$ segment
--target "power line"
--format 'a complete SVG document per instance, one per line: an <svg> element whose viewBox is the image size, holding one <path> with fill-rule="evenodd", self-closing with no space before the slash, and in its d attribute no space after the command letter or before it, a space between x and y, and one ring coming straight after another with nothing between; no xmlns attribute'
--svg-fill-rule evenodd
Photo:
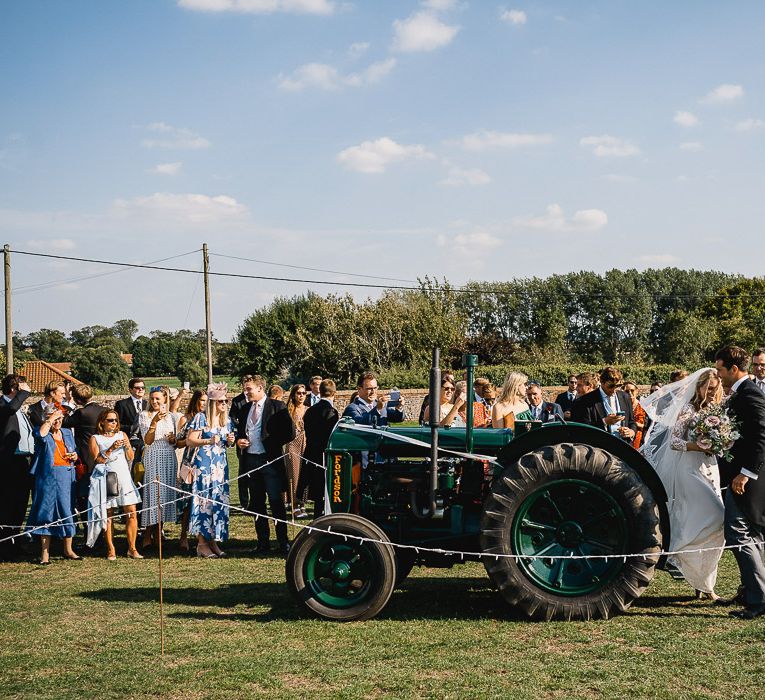
<svg viewBox="0 0 765 700"><path fill-rule="evenodd" d="M66 285L81 281L118 274L129 269L129 265L125 263L121 263L123 269L65 279L56 280L13 288L11 293L19 294L31 293ZM193 254L198 253L199 249L188 252L148 262L147 264L151 265L171 260L181 258Z"/></svg>
<svg viewBox="0 0 765 700"><path fill-rule="evenodd" d="M211 253L213 256L227 259L251 262L288 268L311 271L322 272L332 274L338 274L346 276L380 280L388 280L416 284L416 280L405 279L392 277L369 275L344 271L334 270L281 263L276 262L215 253Z"/></svg>
<svg viewBox="0 0 765 700"><path fill-rule="evenodd" d="M348 286L379 289L391 289L415 291L420 291L421 287L388 285L380 285L368 283L348 282L340 282L320 280L277 277L237 273L209 271L209 276L289 282L335 286ZM183 268L165 267L148 264L126 263L122 262L49 254L18 250L13 250L13 254L41 257L124 267L201 275L203 273L197 270Z"/></svg>
<svg viewBox="0 0 765 700"><path fill-rule="evenodd" d="M225 278L247 279L321 285L337 287L353 287L371 289L428 292L428 288L423 286L386 285L356 282L344 282L310 279L267 276L239 273L210 271L208 275ZM199 270L161 266L151 263L141 264L95 259L18 250L13 250L14 254L81 262L130 268L200 275L205 274ZM527 297L531 299L538 299L539 295L523 291L516 292L488 287L445 286L435 291L447 291L464 294ZM654 300L673 299L725 299L742 297L749 298L765 298L765 293L717 294L675 293L666 294L650 293L646 295ZM613 298L613 293L589 293L577 296L593 299L605 297ZM621 298L640 296L640 292L630 294L622 294ZM185 253L165 260L181 257L192 253Z"/></svg>

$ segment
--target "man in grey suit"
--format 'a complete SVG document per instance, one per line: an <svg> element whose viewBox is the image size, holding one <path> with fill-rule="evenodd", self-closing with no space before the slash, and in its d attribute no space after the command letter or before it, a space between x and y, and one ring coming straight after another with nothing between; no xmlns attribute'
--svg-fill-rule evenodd
<svg viewBox="0 0 765 700"><path fill-rule="evenodd" d="M731 612L732 616L742 619L751 619L765 614L765 568L762 557L762 544L765 533L765 436L765 395L748 376L749 354L738 346L727 346L716 352L715 365L724 387L731 391L727 406L729 413L740 422L740 436L731 449L732 458L730 465L736 474L725 496L725 543L731 548L739 568L745 608Z"/></svg>

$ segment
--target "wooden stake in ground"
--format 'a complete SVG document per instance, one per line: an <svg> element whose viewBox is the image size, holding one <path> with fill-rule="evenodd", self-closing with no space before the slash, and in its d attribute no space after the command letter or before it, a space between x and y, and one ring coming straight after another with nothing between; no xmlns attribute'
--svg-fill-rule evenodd
<svg viewBox="0 0 765 700"><path fill-rule="evenodd" d="M158 476L155 480L157 499L157 524L159 568L159 592L160 614L160 629L161 651L161 656L164 656L164 625L163 602L163 568L162 545L162 519L160 495L160 482Z"/></svg>

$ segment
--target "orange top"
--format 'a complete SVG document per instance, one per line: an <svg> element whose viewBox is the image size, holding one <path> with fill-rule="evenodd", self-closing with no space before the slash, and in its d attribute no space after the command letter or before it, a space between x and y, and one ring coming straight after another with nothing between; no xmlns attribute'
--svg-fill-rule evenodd
<svg viewBox="0 0 765 700"><path fill-rule="evenodd" d="M54 440L54 457L53 466L71 466L70 462L65 458L68 451L63 439L63 436L60 432L58 440L51 431L51 436Z"/></svg>

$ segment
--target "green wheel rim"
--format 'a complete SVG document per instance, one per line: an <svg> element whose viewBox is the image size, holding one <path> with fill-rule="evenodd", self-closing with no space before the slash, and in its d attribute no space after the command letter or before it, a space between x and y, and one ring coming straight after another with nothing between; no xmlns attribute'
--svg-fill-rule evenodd
<svg viewBox="0 0 765 700"><path fill-rule="evenodd" d="M380 578L380 563L369 546L362 542L350 540L345 541L329 536L317 542L308 554L305 563L305 581L314 598L329 607L340 609L351 608L373 595L377 588L375 584Z"/></svg>
<svg viewBox="0 0 765 700"><path fill-rule="evenodd" d="M624 559L582 559L562 560L553 557L618 555L627 553L628 539L627 522L623 509L607 491L592 482L578 479L567 479L550 483L537 489L524 500L512 524L511 537L514 554L552 558L519 559L518 564L526 576L542 589L564 596L581 596L598 590L614 579L624 566Z"/></svg>

